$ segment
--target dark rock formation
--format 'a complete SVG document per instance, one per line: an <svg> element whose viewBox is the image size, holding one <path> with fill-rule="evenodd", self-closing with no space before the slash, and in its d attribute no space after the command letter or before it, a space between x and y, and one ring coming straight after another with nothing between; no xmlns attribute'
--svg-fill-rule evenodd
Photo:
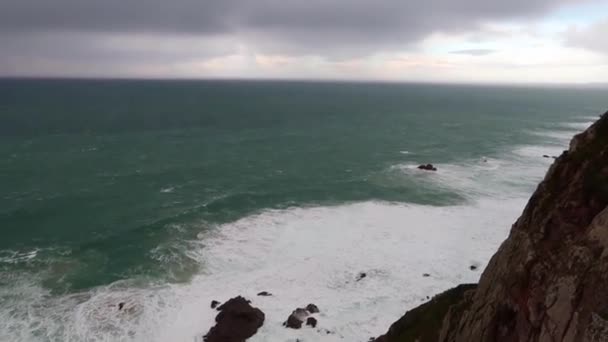
<svg viewBox="0 0 608 342"><path fill-rule="evenodd" d="M310 327L315 328L317 324L317 319L313 317L308 317L306 321L306 325L308 326L312 326Z"/></svg>
<svg viewBox="0 0 608 342"><path fill-rule="evenodd" d="M428 302L414 309L407 312L404 316L394 323L391 326L386 334L375 339L376 342L408 341L414 342L418 341L422 342L433 341L437 341L444 317L450 309L453 304L465 298L465 294L469 299L477 285L473 284L467 284L461 285L436 296Z"/></svg>
<svg viewBox="0 0 608 342"><path fill-rule="evenodd" d="M216 300L212 300L210 306L213 310L214 309L220 304L220 302Z"/></svg>
<svg viewBox="0 0 608 342"><path fill-rule="evenodd" d="M238 296L229 300L218 308L219 312L215 319L216 323L203 338L204 341L211 342L243 342L248 338L254 335L264 322L265 316L263 312L257 308L252 307L249 301L242 297Z"/></svg>
<svg viewBox="0 0 608 342"><path fill-rule="evenodd" d="M469 267L471 271L473 271L477 270L478 266L476 265L472 265Z"/></svg>
<svg viewBox="0 0 608 342"><path fill-rule="evenodd" d="M118 310L122 310L123 309L125 304L124 302L120 302L118 305Z"/></svg>
<svg viewBox="0 0 608 342"><path fill-rule="evenodd" d="M306 309L300 308L298 308L292 312L288 318L287 321L282 324L288 328L296 329L300 329L304 321L310 314Z"/></svg>
<svg viewBox="0 0 608 342"><path fill-rule="evenodd" d="M316 325L316 319L312 317L308 317L309 315L320 312L318 308L315 304L309 304L304 308L298 308L292 312L288 318L283 324L283 326L294 329L300 329L305 320L307 325L310 325L309 322L314 320L315 327Z"/></svg>
<svg viewBox="0 0 608 342"><path fill-rule="evenodd" d="M315 304L308 304L305 309L311 314L317 313L321 312Z"/></svg>
<svg viewBox="0 0 608 342"><path fill-rule="evenodd" d="M360 272L362 273L359 273L356 280L359 281L366 277L368 275L364 272Z"/></svg>
<svg viewBox="0 0 608 342"><path fill-rule="evenodd" d="M430 274L428 273L423 273L423 277L430 277Z"/></svg>
<svg viewBox="0 0 608 342"><path fill-rule="evenodd" d="M376 341L461 342L591 342L608 341L608 112L584 132L574 137L568 150L558 157L530 199L521 216L512 227L510 234L490 261L483 273L476 290L456 288L409 312L391 326L388 333Z"/></svg>
<svg viewBox="0 0 608 342"><path fill-rule="evenodd" d="M437 169L431 164L422 164L418 166L418 169L430 171L437 171Z"/></svg>
<svg viewBox="0 0 608 342"><path fill-rule="evenodd" d="M259 296L272 296L272 294L266 291L261 291L263 292L260 292L256 295Z"/></svg>

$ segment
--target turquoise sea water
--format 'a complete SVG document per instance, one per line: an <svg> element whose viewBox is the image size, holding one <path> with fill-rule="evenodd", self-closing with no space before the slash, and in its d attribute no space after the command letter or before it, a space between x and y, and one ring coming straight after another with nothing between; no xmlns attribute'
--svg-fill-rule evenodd
<svg viewBox="0 0 608 342"><path fill-rule="evenodd" d="M357 214L371 211L356 222L342 225L332 221L311 224L329 239L335 234L361 234L376 229L374 221L391 215L357 205L402 205L430 210L425 222L433 226L434 208L474 208L482 201L517 202L529 196L551 161L541 156L565 150L568 138L608 108L608 90L586 89L398 84L229 81L136 81L0 80L0 303L0 340L145 340L145 323L129 321L129 330L68 320L101 292L147 290L157 287L192 287L198 278L225 276L213 259L256 252L255 231L249 231L234 251L231 243L240 236L224 236L225 252L208 247L236 226L274 228L273 235L288 231L291 223L311 212L324 218L350 216L334 208L356 208ZM231 269L235 273L265 269L257 263L281 256L258 254L263 259ZM415 169L419 163L435 163L439 171L433 175ZM293 240L295 245L314 249L319 240ZM352 245L341 245L336 237L335 254L352 252ZM157 316L164 308L155 306L139 317ZM503 222L497 217L496 222L508 229L514 208ZM486 243L491 251L504 235L504 229L494 241ZM44 314L55 307L60 313L54 318ZM390 321L377 323L383 330Z"/></svg>

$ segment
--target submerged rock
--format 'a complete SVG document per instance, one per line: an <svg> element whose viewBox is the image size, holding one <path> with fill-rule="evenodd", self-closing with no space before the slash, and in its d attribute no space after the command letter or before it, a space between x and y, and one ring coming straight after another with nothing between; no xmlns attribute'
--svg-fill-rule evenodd
<svg viewBox="0 0 608 342"><path fill-rule="evenodd" d="M242 342L254 335L263 324L265 319L264 313L257 308L251 306L249 301L242 297L238 296L229 300L218 308L219 312L215 319L216 323L203 338L204 341L211 342Z"/></svg>
<svg viewBox="0 0 608 342"><path fill-rule="evenodd" d="M362 273L359 273L356 280L359 281L366 277L368 275L364 272L360 272Z"/></svg>
<svg viewBox="0 0 608 342"><path fill-rule="evenodd" d="M266 291L261 291L263 292L260 292L256 295L259 296L272 296L272 294Z"/></svg>
<svg viewBox="0 0 608 342"><path fill-rule="evenodd" d="M213 310L214 309L220 304L220 302L216 300L212 300L210 306Z"/></svg>

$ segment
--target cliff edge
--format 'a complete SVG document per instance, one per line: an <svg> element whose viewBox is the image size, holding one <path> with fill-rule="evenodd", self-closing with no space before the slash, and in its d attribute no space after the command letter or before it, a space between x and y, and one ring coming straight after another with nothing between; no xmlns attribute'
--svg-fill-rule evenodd
<svg viewBox="0 0 608 342"><path fill-rule="evenodd" d="M572 139L569 150L558 157L530 199L521 216L512 227L510 234L493 257L484 271L477 286L463 285L437 296L429 302L408 312L390 327L386 334L375 340L379 342L481 342L485 341L508 342L591 342L608 341L608 112L586 130Z"/></svg>

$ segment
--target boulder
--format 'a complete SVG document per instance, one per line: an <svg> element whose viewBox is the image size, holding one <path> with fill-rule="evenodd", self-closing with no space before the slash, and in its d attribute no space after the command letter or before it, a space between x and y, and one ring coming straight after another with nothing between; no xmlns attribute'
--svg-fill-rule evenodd
<svg viewBox="0 0 608 342"><path fill-rule="evenodd" d="M213 310L214 309L220 304L220 302L216 300L212 300L210 306Z"/></svg>
<svg viewBox="0 0 608 342"><path fill-rule="evenodd" d="M312 304L308 304L305 309L311 314L317 313L321 312L320 311L316 305L311 303Z"/></svg>
<svg viewBox="0 0 608 342"><path fill-rule="evenodd" d="M418 166L418 169L430 171L437 171L436 167L433 166L433 164L422 164Z"/></svg>
<svg viewBox="0 0 608 342"><path fill-rule="evenodd" d="M207 342L242 342L254 335L263 324L265 319L264 313L257 308L251 306L249 301L242 297L238 296L229 300L222 305L218 307L219 312L215 319L216 323L202 339Z"/></svg>
<svg viewBox="0 0 608 342"><path fill-rule="evenodd" d="M288 318L286 322L283 323L284 326L288 328L296 329L300 329L304 321L310 314L306 309L300 308L298 308L292 312Z"/></svg>
<svg viewBox="0 0 608 342"><path fill-rule="evenodd" d="M317 319L313 317L308 317L306 321L306 325L308 326L312 326L310 327L315 328L317 324Z"/></svg>
<svg viewBox="0 0 608 342"><path fill-rule="evenodd" d="M261 291L263 292L260 292L256 295L259 296L272 296L272 294L266 291Z"/></svg>

